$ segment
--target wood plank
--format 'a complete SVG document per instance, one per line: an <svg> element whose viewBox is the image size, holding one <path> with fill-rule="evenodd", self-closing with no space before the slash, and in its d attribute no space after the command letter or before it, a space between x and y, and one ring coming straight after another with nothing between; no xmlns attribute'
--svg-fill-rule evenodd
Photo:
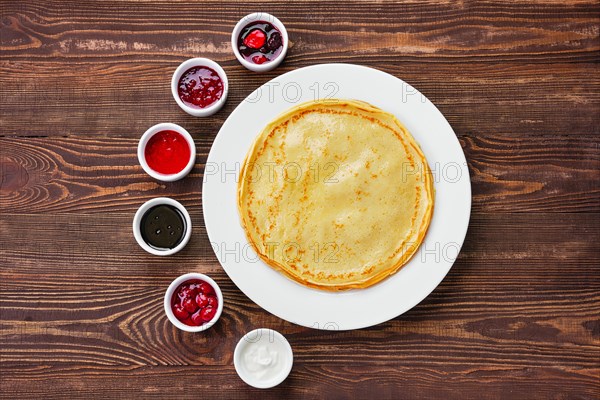
<svg viewBox="0 0 600 400"><path fill-rule="evenodd" d="M0 214L0 240L5 281L0 283L15 291L20 289L18 282L20 278L42 273L46 276L45 281L34 284L39 292L65 282L75 289L88 288L92 282L81 283L82 274L112 287L120 284L127 288L138 287L136 271L142 271L147 278L156 280L156 285L167 285L174 276L184 273L191 268L201 268L205 272L225 277L212 250L200 213L192 212L193 233L189 245L173 257L156 257L144 252L134 241L129 228L133 213L84 214L56 214L43 217L33 214ZM502 286L485 288L492 291L521 289L523 294L543 290L585 289L600 284L600 276L595 276L600 255L596 250L596 239L600 232L598 214L524 214L473 215L464 245L456 265L444 282L449 291L459 289L463 291L492 283L497 276L502 276ZM109 248L100 238L114 238ZM36 232L35 244L31 240L30 232Z"/></svg>
<svg viewBox="0 0 600 400"><path fill-rule="evenodd" d="M265 7L265 2L253 0L241 6L234 2L205 2L201 11L192 3L178 3L175 8L171 2L136 1L135 5L101 0L90 4L73 1L62 1L63 7L69 10L68 15L43 2L3 2L2 46L5 52L16 58L55 57L86 57L152 59L159 58L172 60L179 55L203 54L216 58L229 54L230 32L237 21L259 5L280 18L291 32L295 50L290 56L290 61L300 57L315 60L349 58L387 52L392 56L443 57L466 61L475 58L494 56L501 58L542 61L580 57L597 60L599 46L597 29L599 5L593 1L571 2L512 2L506 1L490 3L430 1L381 4L375 1L349 1L342 10L336 1L306 1L293 4L272 3ZM210 8L210 13L201 12Z"/></svg>
<svg viewBox="0 0 600 400"><path fill-rule="evenodd" d="M180 181L168 184L151 179L138 164L136 152L137 140L120 138L0 138L0 211L8 213L78 212L101 213L108 211L121 211L134 212L145 200L162 195L172 196L182 201L193 211L201 207L201 187L206 160L213 138L192 130L198 149L197 164L189 176ZM460 135L469 165L472 183L474 212L490 212L541 211L545 212L600 211L600 165L600 136L552 136L519 138L478 135ZM453 166L437 165L432 167L439 179L454 179L458 170ZM467 172L465 166L459 166L461 174ZM209 175L206 179L217 178L217 175Z"/></svg>
<svg viewBox="0 0 600 400"><path fill-rule="evenodd" d="M203 366L104 367L100 366L84 367L66 364L58 366L41 365L33 368L17 364L0 378L6 392L0 392L0 398L11 399L10 393L19 393L26 397L43 397L49 399L61 399L65 397L156 398L172 397L175 392L178 398L221 398L225 392L228 399L280 399L321 398L327 394L340 398L372 398L374 392L382 398L425 399L442 398L455 398L459 392L461 399L485 400L506 399L520 400L573 398L593 400L597 398L598 390L597 369L573 369L558 365L550 367L527 367L517 368L492 366L479 362L447 365L433 363L423 366L412 366L402 362L383 361L376 364L360 362L350 365L294 365L291 375L282 385L270 390L253 389L238 379L231 379L235 374L232 366L214 368Z"/></svg>
<svg viewBox="0 0 600 400"><path fill-rule="evenodd" d="M179 109L171 95L169 86L172 73L185 56L171 62L96 61L75 63L65 68L62 59L18 60L4 56L0 64L0 135L23 136L113 136L138 137L150 126L159 122L174 122L213 137L232 110L256 88L281 73L315 63L308 60L286 63L274 71L263 74L253 74L246 70L229 55L223 64L232 85L225 108L214 116L200 119L188 115ZM458 134L498 134L515 136L519 134L539 134L583 135L600 133L600 82L588 79L598 73L598 63L555 64L550 70L547 65L482 62L463 64L435 59L430 62L395 61L379 55L377 59L359 58L357 63L380 69L403 79L418 89L437 105ZM281 90L275 90L275 99L284 100ZM303 87L303 91L310 92L310 87Z"/></svg>

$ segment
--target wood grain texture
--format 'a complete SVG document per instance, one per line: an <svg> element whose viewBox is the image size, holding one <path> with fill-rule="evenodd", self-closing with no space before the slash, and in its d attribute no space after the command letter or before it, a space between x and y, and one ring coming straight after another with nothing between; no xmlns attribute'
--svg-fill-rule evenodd
<svg viewBox="0 0 600 400"><path fill-rule="evenodd" d="M599 134L597 111L600 106L599 83L590 76L598 74L599 18L600 7L594 2L553 3L499 2L451 2L443 6L436 1L389 4L374 2L352 2L341 12L334 2L269 3L268 9L280 17L288 26L293 44L282 67L267 74L249 74L233 57L229 42L231 28L247 11L234 3L202 2L206 10L218 10L217 18L211 13L203 14L193 2L165 3L146 2L122 3L103 1L90 3L66 2L59 8L41 2L4 1L2 5L0 83L3 88L0 100L0 110L13 118L0 121L2 134L29 136L68 135L83 134L138 137L149 125L168 120L213 134L236 105L258 86L281 73L303 66L329 62L353 62L378 68L404 79L428 96L441 110L458 132L494 133ZM180 111L170 96L169 80L181 59L205 55L222 63L232 83L229 100L224 109L215 116L199 122ZM247 10L260 9L264 2L248 2ZM551 61L554 68L543 67Z"/></svg>
<svg viewBox="0 0 600 400"><path fill-rule="evenodd" d="M577 375L586 381L597 373L600 301L600 259L594 240L600 233L596 215L576 214L497 214L473 219L465 247L447 278L423 303L401 317L373 328L351 332L316 331L295 326L270 315L252 303L235 288L218 265L197 212L192 215L193 224L199 221L188 247L172 258L153 257L136 248L129 231L113 229L128 224L132 216L126 212L96 217L93 231L87 229L88 215L58 215L38 229L39 215L16 215L0 220L4 228L0 241L11 240L15 248L4 251L2 277L2 333L0 340L4 362L14 365L33 363L79 365L93 369L109 366L230 365L233 347L240 335L255 326L267 326L285 333L294 346L296 363L309 369L327 366L335 371L362 365L369 359L376 365L429 369L433 365L458 365L459 369L472 368L483 375L497 370L530 371L546 368L566 375L577 369ZM224 288L225 308L219 324L203 335L186 334L176 330L167 320L162 309L163 290L174 277L192 270L208 273ZM35 229L39 232L38 242L23 252L29 232ZM108 248L96 239L113 236L115 244ZM432 379L440 385L442 376Z"/></svg>
<svg viewBox="0 0 600 400"><path fill-rule="evenodd" d="M600 3L591 0L481 1L345 1L262 1L69 1L53 2L4 0L0 4L0 398L245 398L599 399L600 389ZM434 102L452 125L465 152L472 183L473 205L471 222L463 249L447 277L427 299L404 315L375 327L351 332L320 331L296 326L267 313L241 293L220 267L204 227L201 205L201 181L212 176L205 160L220 126L235 106L257 87L285 71L324 62L349 62L375 67L406 80ZM295 362L291 376L277 388L263 392L246 386L237 376L232 364L233 347L244 333L262 325L286 334L294 350ZM193 270L210 274L220 285L226 298L220 323L202 335L182 333L169 323L161 307L164 290L174 277ZM172 257L152 257L137 246L129 230L134 212L142 202L163 194L181 200L190 211L194 228L190 244ZM229 43L230 30L241 16L257 10L274 13L287 25L292 43L286 61L274 71L262 74L249 73L234 60ZM185 180L168 184L154 181L143 172L136 159L137 138L151 125L167 121L178 123L193 133L198 153L196 167ZM170 97L169 80L179 62L193 56L207 56L223 64L232 86L225 107L213 117L198 119L184 114Z"/></svg>
<svg viewBox="0 0 600 400"><path fill-rule="evenodd" d="M287 64L269 73L249 75L235 60L227 59L223 64L231 84L228 100L223 109L212 117L200 119L189 116L179 109L170 93L170 78L180 61L166 62L151 61L140 63L125 61L75 62L52 58L51 61L16 61L0 62L0 83L2 87L0 110L12 118L0 120L0 132L13 136L53 136L78 135L139 137L150 126L160 122L170 121L214 137L227 116L252 91L278 74L316 63L303 60L296 64ZM597 114L600 107L600 83L588 79L599 72L597 64L559 64L551 70L538 65L503 64L496 61L461 64L453 61L431 63L420 61L404 61L395 63L385 60L362 58L354 62L383 70L401 78L415 87L439 107L457 133L517 135L537 134L578 136L600 133ZM21 75L22 70L33 71L34 78ZM274 94L282 101L284 95L278 91ZM431 74L440 78L431 81Z"/></svg>
<svg viewBox="0 0 600 400"><path fill-rule="evenodd" d="M544 399L558 399L557 394L564 393L566 385L570 390L567 398L597 398L597 391L592 390L598 377L578 370L563 371L554 367L532 368L481 368L480 364L464 365L428 365L424 367L400 366L392 361L375 362L325 367L324 364L295 367L292 376L281 385L273 389L262 391L248 387L239 380L228 380L235 372L232 366L213 368L206 366L183 367L179 366L131 367L112 366L108 367L78 368L71 365L45 366L32 370L16 366L10 372L11 382L7 389L20 392L32 397L41 396L51 399L75 397L129 398L133 397L152 398L165 398L164 393L175 393L186 398L196 398L200 395L207 398L221 398L225 392L228 399L240 399L323 398L328 396L342 399L371 398L375 392L383 398L398 398L402 396L426 399L437 398L455 398L458 392L463 399L501 399L529 400L533 397ZM104 383L109 380L115 384L109 387ZM147 383L141 387L134 384L142 381ZM182 376L191 377L181 384ZM485 386L485 393L482 393L482 381Z"/></svg>

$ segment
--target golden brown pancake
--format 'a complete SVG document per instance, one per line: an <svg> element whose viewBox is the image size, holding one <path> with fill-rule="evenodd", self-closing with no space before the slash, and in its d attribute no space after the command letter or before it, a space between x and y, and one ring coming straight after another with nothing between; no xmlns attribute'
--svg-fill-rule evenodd
<svg viewBox="0 0 600 400"><path fill-rule="evenodd" d="M242 225L250 242L260 257L270 266L303 285L326 290L339 290L369 287L396 272L412 257L424 239L432 217L434 201L433 181L431 171L421 150L409 132L393 115L369 104L353 100L331 99L303 103L283 113L265 127L257 137L244 162L238 185L238 205Z"/></svg>

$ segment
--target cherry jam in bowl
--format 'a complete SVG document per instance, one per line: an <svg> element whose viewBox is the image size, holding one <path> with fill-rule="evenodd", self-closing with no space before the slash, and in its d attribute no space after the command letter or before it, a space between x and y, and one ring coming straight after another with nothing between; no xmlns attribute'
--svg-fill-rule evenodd
<svg viewBox="0 0 600 400"><path fill-rule="evenodd" d="M145 172L157 180L169 182L180 180L190 172L195 164L196 154L195 144L189 132L180 126L172 123L160 123L149 128L142 136L139 141L137 150L139 162Z"/></svg>
<svg viewBox="0 0 600 400"><path fill-rule="evenodd" d="M172 95L180 108L190 115L198 117L204 117L212 115L221 109L225 102L228 92L228 80L225 72L221 66L212 60L205 58L193 58L182 63L175 71L172 77L171 86Z"/></svg>
<svg viewBox="0 0 600 400"><path fill-rule="evenodd" d="M173 325L184 331L191 332L201 332L213 326L219 318L222 312L223 306L223 296L219 287L213 279L201 273L189 273L181 276L174 280L169 286L165 294L164 301L164 307L166 315Z"/></svg>
<svg viewBox="0 0 600 400"><path fill-rule="evenodd" d="M241 64L248 69L257 72L264 72L269 71L277 67L282 61L287 53L288 43L288 36L286 28L280 20L270 14L259 12L247 15L238 22L232 31L231 42L232 48L236 57Z"/></svg>

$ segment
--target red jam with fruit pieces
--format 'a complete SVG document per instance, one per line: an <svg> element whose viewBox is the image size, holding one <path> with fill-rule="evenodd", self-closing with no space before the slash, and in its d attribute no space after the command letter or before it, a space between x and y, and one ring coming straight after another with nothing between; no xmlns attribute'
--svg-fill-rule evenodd
<svg viewBox="0 0 600 400"><path fill-rule="evenodd" d="M189 280L181 284L175 291L171 301L172 310L176 318L183 323L189 326L201 326L211 321L217 312L218 304L218 300L214 288L208 283L201 280L196 279Z"/></svg>
<svg viewBox="0 0 600 400"><path fill-rule="evenodd" d="M188 142L180 133L170 130L165 130L157 133L151 137L146 145L144 152L145 158L148 165L151 169L159 173L166 174L175 174L183 170L187 165L190 159L191 151Z"/></svg>
<svg viewBox="0 0 600 400"><path fill-rule="evenodd" d="M189 68L181 77L178 84L178 94L181 100L187 105L194 108L205 108L216 102L222 97L224 88L223 82L217 72L210 68L202 66Z"/></svg>
<svg viewBox="0 0 600 400"><path fill-rule="evenodd" d="M238 38L238 48L241 55L248 61L257 64L262 64L273 60L282 53L283 45L283 39L280 31L270 23L265 21L256 21L243 28Z"/></svg>

